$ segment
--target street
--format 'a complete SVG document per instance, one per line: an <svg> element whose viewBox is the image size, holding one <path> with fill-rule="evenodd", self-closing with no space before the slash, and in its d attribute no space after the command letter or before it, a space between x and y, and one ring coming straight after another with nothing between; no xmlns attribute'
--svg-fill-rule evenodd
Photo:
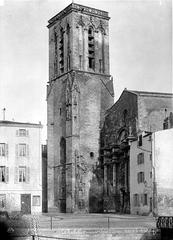
<svg viewBox="0 0 173 240"><path fill-rule="evenodd" d="M140 239L160 239L156 238L155 219L151 217L130 215L104 214L78 214L80 215L72 214L65 214L59 213L57 214L30 215L23 216L30 222L30 228L32 229L32 233L38 235L56 237L64 237L70 239L119 239L131 239L135 240Z"/></svg>

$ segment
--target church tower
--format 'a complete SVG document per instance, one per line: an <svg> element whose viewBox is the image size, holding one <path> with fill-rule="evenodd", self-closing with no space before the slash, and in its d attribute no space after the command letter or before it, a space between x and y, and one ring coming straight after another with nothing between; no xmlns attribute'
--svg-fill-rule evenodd
<svg viewBox="0 0 173 240"><path fill-rule="evenodd" d="M47 88L47 117L48 139L48 205L49 209L56 207L59 212L90 212L90 202L92 198L90 189L91 187L91 181L94 176L93 170L98 161L100 141L100 130L104 120L105 111L113 105L113 82L109 70L109 29L108 25L109 17L107 12L73 3L72 3L48 21L49 37L49 80Z"/></svg>

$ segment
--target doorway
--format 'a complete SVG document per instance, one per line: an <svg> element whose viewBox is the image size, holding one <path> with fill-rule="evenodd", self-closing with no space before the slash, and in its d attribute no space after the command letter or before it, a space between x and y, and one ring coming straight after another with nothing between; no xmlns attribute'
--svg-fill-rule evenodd
<svg viewBox="0 0 173 240"><path fill-rule="evenodd" d="M21 210L22 214L30 214L31 212L31 194L21 194Z"/></svg>

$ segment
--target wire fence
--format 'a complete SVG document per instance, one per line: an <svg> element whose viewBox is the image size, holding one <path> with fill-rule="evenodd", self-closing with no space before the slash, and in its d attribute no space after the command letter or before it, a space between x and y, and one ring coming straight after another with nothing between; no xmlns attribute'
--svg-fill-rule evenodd
<svg viewBox="0 0 173 240"><path fill-rule="evenodd" d="M70 238L64 237L66 238L62 237L57 237L42 235L15 235L11 237L13 238L12 239L27 240L40 240L51 239L66 240L77 240L79 239Z"/></svg>

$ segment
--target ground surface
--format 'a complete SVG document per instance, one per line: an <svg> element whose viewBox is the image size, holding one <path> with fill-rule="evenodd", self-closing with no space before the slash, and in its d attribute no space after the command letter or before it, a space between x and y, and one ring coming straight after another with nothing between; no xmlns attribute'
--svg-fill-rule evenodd
<svg viewBox="0 0 173 240"><path fill-rule="evenodd" d="M39 235L43 236L69 239L96 240L94 239L103 240L151 240L160 239L160 233L156 231L156 226L155 219L151 217L131 215L104 214L82 214L78 215L74 214L66 214L52 213L50 214L26 215L22 217L22 221L15 221L14 219L12 225L20 229L20 225L22 227L22 231L20 233ZM34 240L40 239L39 240L51 239L44 237L34 238ZM169 240L173 239L173 238L169 237ZM31 237L26 238L31 240ZM19 240L23 240L20 237Z"/></svg>

